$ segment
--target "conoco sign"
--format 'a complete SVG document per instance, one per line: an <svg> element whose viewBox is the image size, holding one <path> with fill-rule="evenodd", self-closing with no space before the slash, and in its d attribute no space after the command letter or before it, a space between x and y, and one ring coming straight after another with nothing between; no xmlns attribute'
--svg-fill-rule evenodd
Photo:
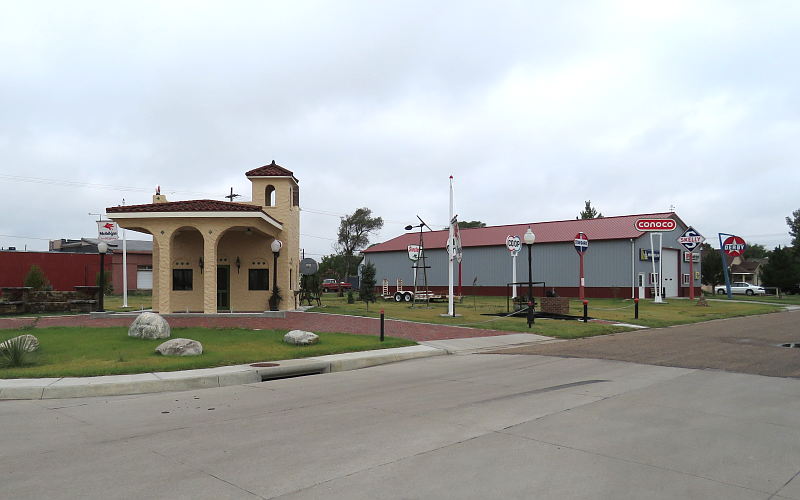
<svg viewBox="0 0 800 500"><path fill-rule="evenodd" d="M635 223L635 229L639 231L667 232L676 229L677 225L676 221L673 219L668 218L664 219L638 219Z"/></svg>

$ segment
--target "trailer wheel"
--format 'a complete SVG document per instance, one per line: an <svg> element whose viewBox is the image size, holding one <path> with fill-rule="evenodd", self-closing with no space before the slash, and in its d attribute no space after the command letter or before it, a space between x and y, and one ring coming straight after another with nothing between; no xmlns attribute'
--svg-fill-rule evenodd
<svg viewBox="0 0 800 500"><path fill-rule="evenodd" d="M411 302L412 300L412 294L408 292L406 292L403 296L403 300L406 302Z"/></svg>
<svg viewBox="0 0 800 500"><path fill-rule="evenodd" d="M403 298L403 294L399 292L396 292L394 296L394 300L397 302L402 302Z"/></svg>

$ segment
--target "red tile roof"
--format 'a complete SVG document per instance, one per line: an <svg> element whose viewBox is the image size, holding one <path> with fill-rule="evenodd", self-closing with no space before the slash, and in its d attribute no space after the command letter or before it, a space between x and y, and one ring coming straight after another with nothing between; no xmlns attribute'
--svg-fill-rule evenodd
<svg viewBox="0 0 800 500"><path fill-rule="evenodd" d="M105 210L110 213L151 212L263 212L260 206L248 204L227 202L207 199L205 200L191 200L149 204L109 207Z"/></svg>
<svg viewBox="0 0 800 500"><path fill-rule="evenodd" d="M248 171L245 175L248 177L269 177L271 176L286 177L290 176L294 178L293 172L278 165L273 160L271 164L267 165Z"/></svg>
<svg viewBox="0 0 800 500"><path fill-rule="evenodd" d="M529 225L536 236L536 243L572 242L577 232L584 232L590 240L605 240L638 238L644 233L634 228L635 220L642 218L675 218L678 222L683 223L675 213L669 212L578 220L572 220L493 226L482 228L461 229L462 247L505 245L507 235L517 235L522 237ZM397 237L364 250L363 253L401 251L406 251L408 245L419 244L419 232L411 232ZM445 248L448 236L448 230L423 232L424 247L429 249Z"/></svg>

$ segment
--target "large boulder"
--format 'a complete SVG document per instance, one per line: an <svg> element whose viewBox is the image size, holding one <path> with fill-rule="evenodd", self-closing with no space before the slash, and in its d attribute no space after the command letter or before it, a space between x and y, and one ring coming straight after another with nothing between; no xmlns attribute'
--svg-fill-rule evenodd
<svg viewBox="0 0 800 500"><path fill-rule="evenodd" d="M194 340L182 338L174 338L176 339L171 339L159 345L154 351L166 356L190 356L201 355L203 351L202 343Z"/></svg>
<svg viewBox="0 0 800 500"><path fill-rule="evenodd" d="M319 342L319 336L311 332L304 331L300 330L292 330L285 335L283 339L284 342L295 345L308 345L315 344Z"/></svg>
<svg viewBox="0 0 800 500"><path fill-rule="evenodd" d="M0 349L8 349L10 345L14 344L19 342L23 349L28 352L33 352L39 348L39 342L38 338L34 336L29 334L22 335L12 338L0 343Z"/></svg>
<svg viewBox="0 0 800 500"><path fill-rule="evenodd" d="M171 333L170 327L166 320L158 314L149 312L143 312L134 320L129 329L128 335L132 337L147 339L152 339L169 338Z"/></svg>

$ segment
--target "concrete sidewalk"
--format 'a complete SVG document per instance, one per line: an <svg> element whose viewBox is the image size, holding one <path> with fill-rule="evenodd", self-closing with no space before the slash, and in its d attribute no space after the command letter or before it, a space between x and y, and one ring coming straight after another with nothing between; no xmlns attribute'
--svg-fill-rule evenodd
<svg viewBox="0 0 800 500"><path fill-rule="evenodd" d="M73 377L0 380L0 400L19 399L50 399L121 395L190 390L252 383L275 379L352 370L393 362L455 353L462 354L484 350L497 349L551 340L551 338L530 334L505 335L424 342L425 345L347 353L298 359L182 371L87 377Z"/></svg>

